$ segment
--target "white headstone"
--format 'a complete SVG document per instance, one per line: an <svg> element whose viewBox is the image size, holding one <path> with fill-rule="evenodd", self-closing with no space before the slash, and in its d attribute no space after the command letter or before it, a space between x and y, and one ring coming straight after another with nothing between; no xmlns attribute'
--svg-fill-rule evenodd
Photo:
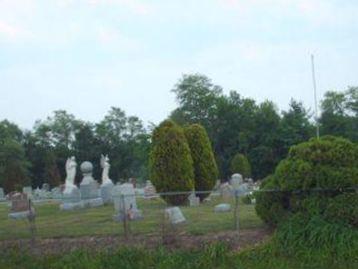
<svg viewBox="0 0 358 269"><path fill-rule="evenodd" d="M122 221L125 219L133 220L142 218L141 213L138 209L136 201L135 190L133 184L127 183L115 186L112 191L112 195L114 204L115 212L114 219L117 221Z"/></svg>
<svg viewBox="0 0 358 269"><path fill-rule="evenodd" d="M30 199L34 198L33 197L32 191L32 187L30 186L25 186L27 187L23 187L23 191L22 192L27 194L27 197Z"/></svg>
<svg viewBox="0 0 358 269"><path fill-rule="evenodd" d="M241 184L243 184L243 178L241 174L235 173L237 174L233 174L230 181L231 186L236 190L240 187Z"/></svg>
<svg viewBox="0 0 358 269"><path fill-rule="evenodd" d="M157 196L156 190L154 186L150 180L147 180L146 183L146 185L144 189L144 195L145 199L149 199L158 198L158 194Z"/></svg>
<svg viewBox="0 0 358 269"><path fill-rule="evenodd" d="M114 184L112 182L108 182L106 183L101 185L100 190L100 194L103 201L106 204L113 202L112 193L113 187L114 189Z"/></svg>
<svg viewBox="0 0 358 269"><path fill-rule="evenodd" d="M5 198L5 196L3 188L0 188L0 202L7 200Z"/></svg>
<svg viewBox="0 0 358 269"><path fill-rule="evenodd" d="M71 192L64 192L61 197L62 199L62 204L60 205L60 209L63 210L73 210L83 208L83 204L81 201L81 194L79 189L74 185L75 186L71 188ZM55 194L57 195L57 190L55 190Z"/></svg>
<svg viewBox="0 0 358 269"><path fill-rule="evenodd" d="M200 198L196 196L194 190L189 196L188 198L190 207L196 207L200 205Z"/></svg>
<svg viewBox="0 0 358 269"><path fill-rule="evenodd" d="M41 189L45 191L50 191L50 185L47 183L43 183L42 188Z"/></svg>
<svg viewBox="0 0 358 269"><path fill-rule="evenodd" d="M172 208L168 208L165 210L165 214L170 223L176 225L176 224L180 224L186 222L186 220L182 212L179 207L170 207Z"/></svg>
<svg viewBox="0 0 358 269"><path fill-rule="evenodd" d="M103 170L102 173L102 183L100 189L100 195L102 199L105 204L111 203L113 200L112 195L112 191L114 187L114 185L112 181L109 177L109 172L110 168L109 159L107 155L101 155L101 157L100 164Z"/></svg>

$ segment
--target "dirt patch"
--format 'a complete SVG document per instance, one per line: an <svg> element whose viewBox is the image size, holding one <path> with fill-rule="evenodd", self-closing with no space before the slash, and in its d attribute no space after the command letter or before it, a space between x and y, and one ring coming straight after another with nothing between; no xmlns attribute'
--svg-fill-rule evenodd
<svg viewBox="0 0 358 269"><path fill-rule="evenodd" d="M15 250L30 253L34 255L43 255L62 254L71 252L80 249L91 251L112 251L121 247L143 247L153 249L163 245L170 249L196 249L201 248L208 244L220 242L227 244L232 250L239 250L246 247L258 244L267 239L273 232L266 228L252 229L243 230L239 233L235 231L229 231L212 234L200 235L191 235L174 231L166 233L165 237L158 235L133 235L126 238L122 236L92 236L68 238L37 239L33 241L29 239L0 241L0 251L2 252Z"/></svg>

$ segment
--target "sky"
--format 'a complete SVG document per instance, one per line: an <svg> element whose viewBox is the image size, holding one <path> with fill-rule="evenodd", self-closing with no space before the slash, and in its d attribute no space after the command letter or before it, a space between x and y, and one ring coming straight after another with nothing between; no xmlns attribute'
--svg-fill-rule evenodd
<svg viewBox="0 0 358 269"><path fill-rule="evenodd" d="M344 90L349 86L358 86L358 2L353 0L143 0L0 0L0 120L7 119L29 129L37 119L44 119L55 110L64 109L81 119L94 122L100 121L112 106L120 107L129 115L136 115L146 122L159 123L178 105L171 90L183 74L198 73L207 75L214 83L223 87L225 94L234 89L245 97L249 97L261 102L267 99L274 101L280 110L286 110L291 98L302 101L309 108L314 108L310 55L315 54L316 75L319 100L327 90Z"/></svg>

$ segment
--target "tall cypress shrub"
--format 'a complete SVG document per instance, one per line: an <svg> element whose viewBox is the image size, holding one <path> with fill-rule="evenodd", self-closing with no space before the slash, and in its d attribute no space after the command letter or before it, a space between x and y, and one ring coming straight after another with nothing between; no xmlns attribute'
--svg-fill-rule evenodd
<svg viewBox="0 0 358 269"><path fill-rule="evenodd" d="M218 170L217 166L210 141L207 133L204 127L198 124L194 124L185 128L185 135L189 145L193 161L195 190L198 191L207 191L212 190L218 177ZM202 201L209 194L198 194L198 195Z"/></svg>
<svg viewBox="0 0 358 269"><path fill-rule="evenodd" d="M189 147L188 145L182 128L177 125L173 122L167 120L162 123L153 131L152 140L152 148L149 161L150 169L151 179L158 192L178 192L189 191L194 188L194 180L193 163ZM171 205L180 205L187 201L187 195L163 195L162 198Z"/></svg>

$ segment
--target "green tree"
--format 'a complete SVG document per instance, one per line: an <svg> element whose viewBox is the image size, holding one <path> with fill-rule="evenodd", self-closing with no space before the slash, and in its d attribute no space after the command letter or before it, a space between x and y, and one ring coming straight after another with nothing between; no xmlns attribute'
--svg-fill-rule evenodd
<svg viewBox="0 0 358 269"><path fill-rule="evenodd" d="M13 191L19 187L29 184L28 171L29 164L26 160L23 146L18 142L13 139L9 138L5 138L0 140L0 185L4 188L5 192Z"/></svg>
<svg viewBox="0 0 358 269"><path fill-rule="evenodd" d="M194 124L189 126L184 129L186 138L191 152L191 156L193 160L195 191L208 191L212 190L218 177L218 171L210 140L204 127L198 124ZM208 194L198 194L201 200L208 196Z"/></svg>
<svg viewBox="0 0 358 269"><path fill-rule="evenodd" d="M353 192L358 183L358 146L346 139L327 136L320 139L315 138L295 146L291 147L287 158L281 161L277 167L273 175L265 180L262 186L262 190L277 190L277 192L261 192L257 194L257 201L256 210L259 216L265 221L272 224L277 224L285 217L292 213L303 212L307 215L313 214L324 215L326 210L332 199L341 195L345 195ZM331 212L327 215L335 216L339 216L339 212ZM310 191L317 188L322 189L322 191ZM328 221L339 222L339 218ZM341 207L332 207L338 209Z"/></svg>
<svg viewBox="0 0 358 269"><path fill-rule="evenodd" d="M300 143L306 141L315 135L315 129L313 125L310 121L310 116L308 111L304 107L302 103L294 100L291 100L288 111L284 111L278 130L278 140L276 146L278 149L279 158L281 159L285 158L287 154L290 147Z"/></svg>
<svg viewBox="0 0 358 269"><path fill-rule="evenodd" d="M214 85L209 78L201 74L189 74L183 76L175 86L172 91L176 94L176 99L179 104L179 108L172 113L171 118L180 124L187 123L199 123L203 125L211 136L213 130L212 125L213 121L215 120L217 107L216 99L222 95L222 89L219 85Z"/></svg>
<svg viewBox="0 0 358 269"><path fill-rule="evenodd" d="M245 155L238 153L232 158L231 163L231 173L233 174L237 173L241 174L244 178L250 178L251 176L251 166L248 160L245 156Z"/></svg>
<svg viewBox="0 0 358 269"><path fill-rule="evenodd" d="M323 135L330 135L341 136L349 139L354 142L358 142L358 113L357 115L358 107L358 87L352 87L344 92L340 92L330 91L326 93L324 98L321 103L321 107L322 111L321 116L319 120L321 127L321 131Z"/></svg>
<svg viewBox="0 0 358 269"><path fill-rule="evenodd" d="M193 161L191 156L190 149L188 145L182 128L170 121L164 121L154 130L152 138L152 149L150 155L150 172L153 183L159 192L166 192L189 191L194 188L194 180ZM162 198L172 205L178 205L182 204L186 201L187 197L186 195L163 195Z"/></svg>
<svg viewBox="0 0 358 269"><path fill-rule="evenodd" d="M266 101L261 103L255 115L255 122L254 133L250 138L252 146L248 153L248 157L251 163L255 164L253 172L253 176L256 178L263 178L272 173L280 160L278 152L277 142L278 136L278 131L280 124L280 115L278 114L276 106L270 101Z"/></svg>
<svg viewBox="0 0 358 269"><path fill-rule="evenodd" d="M147 163L150 145L149 137L146 130L143 125L142 121L138 117L132 116L126 116L125 112L119 108L112 107L111 109L105 117L95 128L95 135L100 143L100 150L104 153L108 154L111 160L111 176L114 181L116 181L121 178L135 177L143 181L148 174L147 167Z"/></svg>

